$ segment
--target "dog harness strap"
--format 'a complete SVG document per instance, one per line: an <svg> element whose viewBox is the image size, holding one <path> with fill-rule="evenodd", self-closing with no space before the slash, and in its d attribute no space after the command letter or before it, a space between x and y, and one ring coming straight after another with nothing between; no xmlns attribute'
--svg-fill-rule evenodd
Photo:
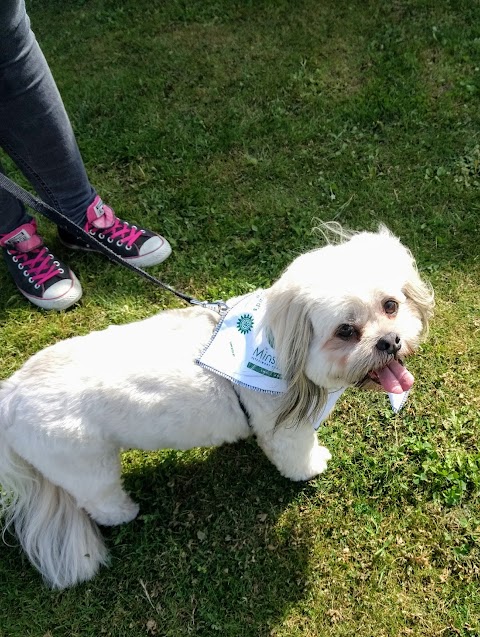
<svg viewBox="0 0 480 637"><path fill-rule="evenodd" d="M232 386L235 393L237 397L239 405L246 418L247 422L247 424L252 430L252 426L250 420L250 415L245 406L239 394L235 385L234 383Z"/></svg>
<svg viewBox="0 0 480 637"><path fill-rule="evenodd" d="M228 308L224 301L219 300L211 302L207 301L202 301L178 291L117 254L101 242L95 237L73 222L59 211L37 198L0 172L0 187L8 192L27 206L46 217L57 225L72 233L77 238L94 245L96 249L106 255L109 259L126 267L158 286L169 291L187 303L209 309L223 315Z"/></svg>

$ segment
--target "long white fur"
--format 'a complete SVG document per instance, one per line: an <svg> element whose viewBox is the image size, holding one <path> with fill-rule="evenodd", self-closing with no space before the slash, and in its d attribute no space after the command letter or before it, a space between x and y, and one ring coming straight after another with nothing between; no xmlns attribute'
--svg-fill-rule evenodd
<svg viewBox="0 0 480 637"><path fill-rule="evenodd" d="M123 489L121 479L120 450L128 448L151 450L165 448L186 449L238 441L254 433L261 448L282 474L293 480L307 480L325 471L331 453L319 443L311 424L311 416L322 407L327 389L360 382L368 371L384 366L389 361L374 345L383 334L395 330L402 338L401 356L414 352L425 333L433 305L433 292L419 277L412 255L385 228L377 233L361 233L297 258L267 293L267 327L272 331L281 369L290 386L283 397L265 395L240 387L234 388L229 381L193 363L210 338L219 316L201 308L166 311L145 320L62 341L36 354L0 387L0 472L6 528L12 526L26 554L52 588L64 588L89 579L107 562L107 552L97 525L114 525L128 522L138 514L138 507ZM362 326L362 337L355 343L344 343L335 338L335 329L353 316ZM381 304L385 297L399 299L400 309L394 318L382 315ZM249 413L249 423L240 405L238 395Z"/></svg>

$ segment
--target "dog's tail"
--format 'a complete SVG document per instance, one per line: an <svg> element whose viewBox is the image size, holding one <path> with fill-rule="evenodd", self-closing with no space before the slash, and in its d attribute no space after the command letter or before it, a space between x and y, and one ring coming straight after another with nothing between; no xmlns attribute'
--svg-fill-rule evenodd
<svg viewBox="0 0 480 637"><path fill-rule="evenodd" d="M53 588L62 589L92 578L96 573L101 565L107 562L107 550L97 526L84 510L78 507L74 499L63 489L51 483L31 465L25 461L10 447L0 431L0 505L5 518L3 536L4 540L7 529L13 528L18 539L31 562L39 570L47 584Z"/></svg>

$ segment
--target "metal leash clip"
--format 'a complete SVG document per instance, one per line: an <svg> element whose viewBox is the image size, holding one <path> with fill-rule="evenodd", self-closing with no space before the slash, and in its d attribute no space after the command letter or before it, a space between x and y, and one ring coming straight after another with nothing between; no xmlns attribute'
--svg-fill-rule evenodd
<svg viewBox="0 0 480 637"><path fill-rule="evenodd" d="M225 301L221 300L216 300L211 302L209 301L200 301L196 299L191 298L189 302L193 305L199 306L205 309L208 309L217 312L222 317L228 312L229 308Z"/></svg>

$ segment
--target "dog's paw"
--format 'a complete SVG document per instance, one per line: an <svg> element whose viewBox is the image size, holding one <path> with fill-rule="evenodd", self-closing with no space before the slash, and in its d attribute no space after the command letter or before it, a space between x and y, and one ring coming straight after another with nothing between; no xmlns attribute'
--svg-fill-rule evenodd
<svg viewBox="0 0 480 637"><path fill-rule="evenodd" d="M327 468L327 463L332 457L329 451L326 447L316 446L312 450L302 468L299 467L299 472L297 476L290 479L298 481L306 481L315 477L324 472Z"/></svg>
<svg viewBox="0 0 480 637"><path fill-rule="evenodd" d="M331 459L331 454L327 448L320 446L315 446L306 457L304 457L303 462L297 457L294 464L291 463L292 458L289 458L290 462L288 467L284 465L278 467L281 473L286 477L293 481L306 481L311 479L322 473L326 470L328 461Z"/></svg>
<svg viewBox="0 0 480 637"><path fill-rule="evenodd" d="M139 512L139 505L132 500L127 494L123 494L123 497L114 501L105 502L101 505L85 507L92 518L99 524L105 526L113 526L127 523L135 519Z"/></svg>
<svg viewBox="0 0 480 637"><path fill-rule="evenodd" d="M331 454L327 448L322 446L318 446L313 449L310 457L310 461L309 465L308 470L309 475L305 479L307 480L313 478L318 475L322 473L327 469L327 465L328 461L332 458Z"/></svg>

